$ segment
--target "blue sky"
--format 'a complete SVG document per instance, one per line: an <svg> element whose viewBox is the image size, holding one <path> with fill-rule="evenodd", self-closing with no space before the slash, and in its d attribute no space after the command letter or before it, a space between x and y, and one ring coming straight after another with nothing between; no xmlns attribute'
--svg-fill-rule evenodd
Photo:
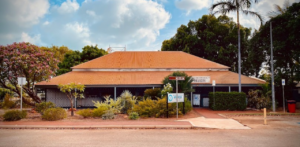
<svg viewBox="0 0 300 147"><path fill-rule="evenodd" d="M155 51L160 50L163 41L171 38L175 34L178 27L182 24L186 25L191 20L196 20L209 13L208 7L216 0L48 0L0 0L0 45L6 45L15 42L29 42L41 46L59 46L64 45L73 50L79 50L86 45L93 45L97 44L99 48L107 49L109 46L118 47L126 45L127 50ZM267 12L274 10L274 4L283 5L284 0L261 0L250 9L256 11L262 14L268 21ZM256 29L258 28L260 23L256 18L247 16L241 16L240 20L242 25ZM236 14L229 14L229 16L236 20ZM291 4L300 0L289 0Z"/></svg>

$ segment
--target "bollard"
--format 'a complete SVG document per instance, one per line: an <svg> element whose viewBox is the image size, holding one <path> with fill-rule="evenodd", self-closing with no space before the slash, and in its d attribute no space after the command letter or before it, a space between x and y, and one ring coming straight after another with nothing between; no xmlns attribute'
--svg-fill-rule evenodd
<svg viewBox="0 0 300 147"><path fill-rule="evenodd" d="M266 108L264 108L264 125L268 125L267 124L266 111Z"/></svg>

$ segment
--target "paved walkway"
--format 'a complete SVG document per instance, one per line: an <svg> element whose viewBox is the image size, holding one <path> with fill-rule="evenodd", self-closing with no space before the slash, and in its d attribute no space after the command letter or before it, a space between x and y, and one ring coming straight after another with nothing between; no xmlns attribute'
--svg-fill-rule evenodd
<svg viewBox="0 0 300 147"><path fill-rule="evenodd" d="M226 119L220 118L222 119L211 118L197 117L199 118L194 118L183 120L178 120L181 121L186 121L190 122L193 126L194 127L206 128L221 129L250 129L249 127L245 126L237 121L232 119Z"/></svg>
<svg viewBox="0 0 300 147"><path fill-rule="evenodd" d="M227 119L219 115L217 111L214 111L208 108L193 108L194 111L199 114L206 118L214 118L223 119Z"/></svg>

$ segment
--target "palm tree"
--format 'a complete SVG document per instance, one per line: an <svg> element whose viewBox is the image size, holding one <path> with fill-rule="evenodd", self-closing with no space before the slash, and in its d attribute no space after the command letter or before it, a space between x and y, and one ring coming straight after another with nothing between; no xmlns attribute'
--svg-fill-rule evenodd
<svg viewBox="0 0 300 147"><path fill-rule="evenodd" d="M276 10L277 11L272 11L268 13L269 18L271 18L271 19L279 15L283 14L287 11L288 7L290 7L291 6L289 2L289 0L285 0L283 7L280 6L276 4L274 4L274 6Z"/></svg>
<svg viewBox="0 0 300 147"><path fill-rule="evenodd" d="M239 81L239 92L241 92L241 61L240 44L240 30L239 15L240 11L246 15L250 14L251 15L258 17L262 26L263 20L262 16L258 13L253 11L250 11L249 9L252 3L252 0L226 0L224 1L220 1L212 5L211 8L210 8L213 15L217 13L220 13L224 15L231 12L236 12L237 14L238 35L238 63ZM221 8L217 11L213 12L214 9L217 8L217 7ZM259 2L257 1L259 0L254 0L255 3Z"/></svg>

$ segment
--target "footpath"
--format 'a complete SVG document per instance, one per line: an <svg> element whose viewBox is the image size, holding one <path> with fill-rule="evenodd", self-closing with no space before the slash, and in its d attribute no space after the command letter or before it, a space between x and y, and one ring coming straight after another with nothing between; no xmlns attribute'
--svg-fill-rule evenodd
<svg viewBox="0 0 300 147"><path fill-rule="evenodd" d="M251 129L247 127L232 119L228 119L218 114L218 112L203 108L197 108L193 110L200 115L197 115L200 117L191 118L187 118L183 119L166 121L166 119L152 121L142 120L144 121L134 120L110 121L103 121L99 122L93 121L72 121L65 120L67 121L20 121L4 122L0 122L0 129Z"/></svg>

